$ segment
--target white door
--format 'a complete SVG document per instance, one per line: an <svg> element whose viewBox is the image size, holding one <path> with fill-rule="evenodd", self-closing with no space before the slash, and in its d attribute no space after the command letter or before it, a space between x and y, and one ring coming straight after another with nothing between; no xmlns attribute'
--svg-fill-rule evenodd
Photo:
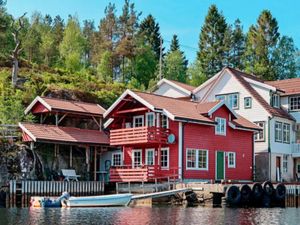
<svg viewBox="0 0 300 225"><path fill-rule="evenodd" d="M140 167L142 164L142 150L140 149L136 150L138 149L134 150L132 150L132 168Z"/></svg>

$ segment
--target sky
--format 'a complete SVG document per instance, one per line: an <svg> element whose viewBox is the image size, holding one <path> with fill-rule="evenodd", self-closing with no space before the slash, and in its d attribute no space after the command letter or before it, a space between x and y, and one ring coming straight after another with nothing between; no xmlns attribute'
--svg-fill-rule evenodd
<svg viewBox="0 0 300 225"><path fill-rule="evenodd" d="M245 32L247 31L250 25L255 24L259 15L262 10L266 9L270 10L272 14L278 21L280 34L289 36L293 38L297 47L300 47L300 0L294 0L217 0L213 1L209 0L130 0L135 4L137 11L143 12L140 18L140 21L149 14L153 15L159 24L165 47L168 49L173 34L177 34L183 51L184 51L189 62L193 62L196 57L198 46L199 34L209 7L212 4L216 4L218 8L223 14L228 24L233 24L238 17L241 21ZM25 11L30 15L35 11L54 16L59 15L66 20L69 15L77 15L81 21L87 19L95 21L95 25L98 26L100 20L104 15L104 10L110 1L116 5L118 15L121 13L124 0L7 0L7 10L15 17L21 16Z"/></svg>

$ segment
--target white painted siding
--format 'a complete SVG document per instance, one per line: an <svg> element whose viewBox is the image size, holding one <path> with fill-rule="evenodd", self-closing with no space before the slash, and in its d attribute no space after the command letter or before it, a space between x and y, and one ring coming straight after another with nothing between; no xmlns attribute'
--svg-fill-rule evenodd
<svg viewBox="0 0 300 225"><path fill-rule="evenodd" d="M185 97L189 96L188 94L166 83L164 83L160 85L156 91L154 91L154 94L156 94L164 96L176 98L181 97Z"/></svg>
<svg viewBox="0 0 300 225"><path fill-rule="evenodd" d="M285 97L281 97L281 105L284 109L288 111L289 109L289 96L283 96ZM296 119L297 123L300 123L300 111L296 112L294 112L290 111L289 114L290 114Z"/></svg>

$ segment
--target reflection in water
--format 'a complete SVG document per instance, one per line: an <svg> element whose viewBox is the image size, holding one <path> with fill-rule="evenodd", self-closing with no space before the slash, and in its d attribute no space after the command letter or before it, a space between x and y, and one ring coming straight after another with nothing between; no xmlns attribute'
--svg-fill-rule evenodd
<svg viewBox="0 0 300 225"><path fill-rule="evenodd" d="M215 225L220 224L226 224L230 225L235 224L247 225L254 224L280 224L295 225L300 224L300 210L293 208L286 208L256 209L252 208L248 209L230 208L218 208L196 207L191 208L177 207L165 207L140 207L132 208L128 207L108 208L76 208L68 209L64 208L32 209L0 209L0 224L35 224L44 224L48 225L57 224L97 224L120 225L127 225L132 224L137 225L142 224L161 225L182 224L186 225L193 224Z"/></svg>

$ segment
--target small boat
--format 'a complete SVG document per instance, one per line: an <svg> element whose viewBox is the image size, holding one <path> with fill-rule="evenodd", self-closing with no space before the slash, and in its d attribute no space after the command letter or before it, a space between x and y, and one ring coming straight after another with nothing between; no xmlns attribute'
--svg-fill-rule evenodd
<svg viewBox="0 0 300 225"><path fill-rule="evenodd" d="M58 207L62 207L62 206L61 202L65 199L71 198L70 197L69 193L65 192L61 195L61 196L57 198L49 197L36 197L38 196L31 197L30 204L31 207L36 208L43 208Z"/></svg>
<svg viewBox="0 0 300 225"><path fill-rule="evenodd" d="M93 207L114 206L127 206L130 202L133 195L131 194L115 194L111 195L92 196L82 197L71 197L67 199L62 199L61 203L63 207Z"/></svg>

